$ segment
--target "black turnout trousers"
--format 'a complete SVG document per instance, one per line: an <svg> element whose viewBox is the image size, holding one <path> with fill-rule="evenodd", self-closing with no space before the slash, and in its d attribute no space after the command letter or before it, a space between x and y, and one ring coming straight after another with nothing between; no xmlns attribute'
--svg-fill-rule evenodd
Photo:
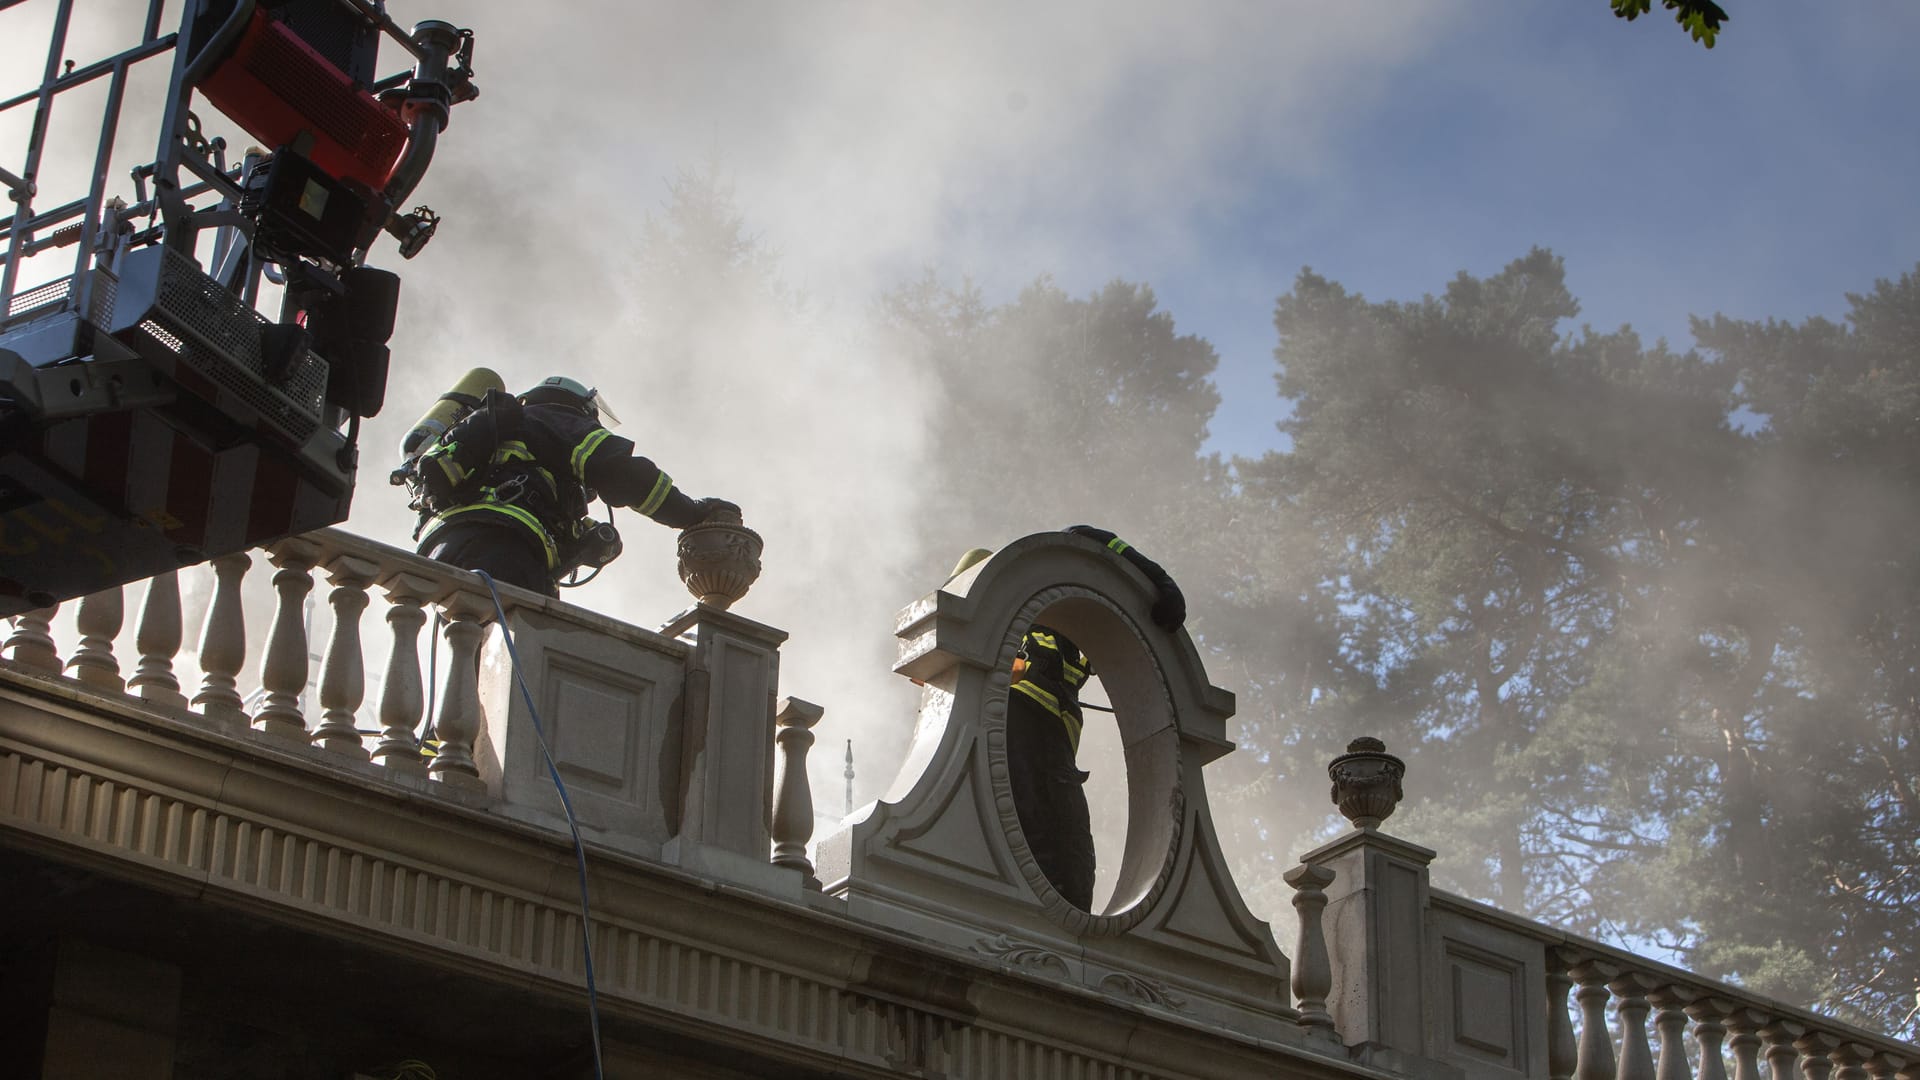
<svg viewBox="0 0 1920 1080"><path fill-rule="evenodd" d="M1053 887L1066 899L1082 910L1091 911L1096 862L1084 785L1089 775L1075 767L1073 749L1062 721L1022 693L1015 692L1008 695L1007 756L1014 801L1024 836L1038 863Z"/></svg>

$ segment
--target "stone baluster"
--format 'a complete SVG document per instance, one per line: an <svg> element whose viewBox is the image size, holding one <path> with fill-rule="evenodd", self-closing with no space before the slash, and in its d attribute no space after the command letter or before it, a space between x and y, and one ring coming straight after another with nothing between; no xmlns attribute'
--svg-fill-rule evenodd
<svg viewBox="0 0 1920 1080"><path fill-rule="evenodd" d="M1801 1025L1788 1021L1774 1021L1764 1026L1759 1033L1765 1041L1764 1055L1769 1071L1769 1080L1795 1080L1799 1077L1798 1054L1793 1042L1807 1030Z"/></svg>
<svg viewBox="0 0 1920 1080"><path fill-rule="evenodd" d="M806 762L807 754L815 739L812 729L824 714L822 706L787 696L778 702L775 718L777 757L770 828L773 841L772 863L797 871L808 888L819 889L820 884L805 850L814 830L814 812Z"/></svg>
<svg viewBox="0 0 1920 1080"><path fill-rule="evenodd" d="M1733 1080L1760 1080L1759 1049L1761 1042L1760 1033L1767 1020L1766 1016L1756 1010L1745 1008L1736 1008L1727 1013L1725 1020L1726 1028L1732 1033L1728 1044L1734 1060Z"/></svg>
<svg viewBox="0 0 1920 1080"><path fill-rule="evenodd" d="M442 632L450 648L434 727L441 744L428 769L434 779L465 790L484 791L485 784L479 778L472 751L481 723L477 675L479 651L493 607L488 599L460 592L439 604L447 620Z"/></svg>
<svg viewBox="0 0 1920 1080"><path fill-rule="evenodd" d="M1829 1080L1836 1063L1832 1056L1841 1044L1837 1037L1818 1031L1808 1031L1793 1042L1801 1055L1800 1067L1805 1080Z"/></svg>
<svg viewBox="0 0 1920 1080"><path fill-rule="evenodd" d="M327 599L334 612L333 630L324 656L319 694L323 717L312 738L328 750L362 761L370 759L356 726L356 716L365 696L365 674L359 621L369 601L367 590L379 568L375 563L360 557L341 555L327 564L326 571L332 588Z"/></svg>
<svg viewBox="0 0 1920 1080"><path fill-rule="evenodd" d="M1548 1080L1572 1080L1578 1063L1578 1047L1571 1017L1569 996L1574 983L1568 972L1570 965L1565 954L1555 950L1549 952L1546 978Z"/></svg>
<svg viewBox="0 0 1920 1080"><path fill-rule="evenodd" d="M1339 1041L1328 1007L1328 998L1332 988L1332 971L1322 916L1327 901L1324 890L1335 880L1335 871L1327 867L1304 863L1286 872L1282 878L1295 891L1292 902L1297 912L1299 933L1292 976L1292 987L1301 1016L1299 1021L1312 1037Z"/></svg>
<svg viewBox="0 0 1920 1080"><path fill-rule="evenodd" d="M116 587L83 597L77 613L76 623L82 637L78 650L68 662L68 667L77 679L89 685L119 691L125 688L118 662L113 651L114 640L121 631L124 620L123 588Z"/></svg>
<svg viewBox="0 0 1920 1080"><path fill-rule="evenodd" d="M1873 1056L1873 1049L1860 1043L1845 1042L1834 1048L1829 1055L1835 1066L1834 1080L1870 1080L1866 1065Z"/></svg>
<svg viewBox="0 0 1920 1080"><path fill-rule="evenodd" d="M1722 999L1702 997L1686 1004L1685 1011L1695 1021L1693 1035L1698 1045L1700 1060L1698 1075L1700 1080L1728 1080L1723 1049L1727 1033L1726 1019L1732 1008L1730 1003Z"/></svg>
<svg viewBox="0 0 1920 1080"><path fill-rule="evenodd" d="M24 613L13 618L13 631L0 650L6 657L23 666L57 674L63 669L50 629L51 622L58 609L56 605Z"/></svg>
<svg viewBox="0 0 1920 1080"><path fill-rule="evenodd" d="M1619 969L1602 961L1587 960L1574 967L1569 973L1578 986L1575 996L1581 1011L1582 1021L1578 1047L1578 1063L1574 1076L1576 1080L1616 1080L1616 1059L1606 1017L1606 1006L1610 998L1608 982L1619 973Z"/></svg>
<svg viewBox="0 0 1920 1080"><path fill-rule="evenodd" d="M1686 1042L1687 1018L1683 1008L1689 996L1678 988L1670 985L1656 988L1648 997L1655 1009L1654 1026L1658 1036L1659 1046L1655 1075L1657 1080L1692 1080Z"/></svg>
<svg viewBox="0 0 1920 1080"><path fill-rule="evenodd" d="M266 693L262 707L256 713L253 722L267 733L308 743L309 735L299 701L308 681L310 649L305 620L305 599L313 587L312 570L318 558L319 548L311 541L296 537L276 544L270 550L270 562L278 569L271 580L277 595L275 619L260 669L260 682Z"/></svg>
<svg viewBox="0 0 1920 1080"><path fill-rule="evenodd" d="M191 701L208 719L222 722L236 728L246 726L243 700L237 689L237 678L245 663L247 646L244 614L241 596L241 581L253 564L249 552L239 551L220 556L211 562L215 577L214 590L207 610L200 640L199 655L203 676L201 688Z"/></svg>
<svg viewBox="0 0 1920 1080"><path fill-rule="evenodd" d="M1920 1077L1920 1063L1900 1056L1884 1052L1875 1054L1868 1064L1869 1073L1873 1080L1915 1080Z"/></svg>
<svg viewBox="0 0 1920 1080"><path fill-rule="evenodd" d="M1619 1067L1618 1080L1656 1080L1655 1065L1647 1030L1650 1001L1646 995L1653 985L1645 976L1629 973L1616 978L1608 985L1616 997L1616 1010L1620 1031Z"/></svg>
<svg viewBox="0 0 1920 1080"><path fill-rule="evenodd" d="M415 733L424 713L425 695L418 653L418 635L427 618L423 605L437 585L429 579L401 572L384 581L381 586L390 603L385 619L392 632L392 646L387 661L379 715L384 731L372 755L388 769L424 778L428 774Z"/></svg>
<svg viewBox="0 0 1920 1080"><path fill-rule="evenodd" d="M128 682L128 689L146 700L171 707L184 707L188 702L173 671L173 661L183 643L183 621L177 569L150 578L136 631L135 642L139 657L135 674Z"/></svg>

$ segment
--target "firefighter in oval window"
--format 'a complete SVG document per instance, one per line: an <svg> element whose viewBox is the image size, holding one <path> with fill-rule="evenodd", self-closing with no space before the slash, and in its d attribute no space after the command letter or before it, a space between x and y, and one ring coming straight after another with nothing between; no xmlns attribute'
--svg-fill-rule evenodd
<svg viewBox="0 0 1920 1080"><path fill-rule="evenodd" d="M1060 895L1082 910L1091 911L1096 862L1085 783L1090 776L1075 765L1085 715L1078 693L1095 672L1092 663L1067 636L1037 621L1026 633L1014 661L1007 707L1006 746L1010 781L1022 831L1041 870ZM1184 623L1187 608L1180 588L1162 568L1112 532L1078 524L1065 531L1093 539L1140 569L1155 586L1156 596L1150 617L1161 628L1172 632ZM992 554L986 549L975 549L962 558L955 575Z"/></svg>

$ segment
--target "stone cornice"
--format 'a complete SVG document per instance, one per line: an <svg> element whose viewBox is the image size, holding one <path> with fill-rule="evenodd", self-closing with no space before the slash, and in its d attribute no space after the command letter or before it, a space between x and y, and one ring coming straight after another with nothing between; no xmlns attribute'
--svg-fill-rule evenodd
<svg viewBox="0 0 1920 1080"><path fill-rule="evenodd" d="M564 834L490 813L488 800L245 732L223 731L198 718L3 666L0 670L0 842L470 973L569 997L580 996L579 913L573 853ZM1292 1046L1257 1040L1175 1016L1140 993L1103 995L1055 981L1043 970L923 941L849 919L833 900L799 892L799 900L755 893L602 847L588 853L597 977L603 1012L852 1076L891 1076L912 1068L958 1077L1067 1077L1092 1072L1116 1078L1383 1075Z"/></svg>

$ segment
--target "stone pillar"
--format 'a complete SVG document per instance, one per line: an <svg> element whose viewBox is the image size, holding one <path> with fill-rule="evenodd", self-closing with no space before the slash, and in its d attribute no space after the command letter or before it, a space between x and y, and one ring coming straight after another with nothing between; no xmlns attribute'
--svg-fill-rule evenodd
<svg viewBox="0 0 1920 1080"><path fill-rule="evenodd" d="M1656 988L1649 998L1656 1010L1654 1022L1659 1044L1655 1080L1692 1080L1686 1041L1687 1018L1683 1010L1688 998L1674 986Z"/></svg>
<svg viewBox="0 0 1920 1080"><path fill-rule="evenodd" d="M1616 1080L1617 1062L1606 1017L1606 1008L1611 996L1607 983L1619 973L1618 968L1603 961L1589 960L1574 967L1569 973L1578 986L1575 996L1581 1010L1582 1020L1575 1080Z"/></svg>
<svg viewBox="0 0 1920 1080"><path fill-rule="evenodd" d="M330 751L362 761L370 760L357 728L356 714L365 698L365 677L359 621L369 601L367 590L379 568L372 561L343 555L330 562L326 568L332 588L328 600L335 613L333 629L324 658L319 694L324 716L313 735L314 741Z"/></svg>
<svg viewBox="0 0 1920 1080"><path fill-rule="evenodd" d="M73 677L91 686L117 691L126 688L112 647L124 623L124 602L122 586L114 587L82 598L76 617L76 624L82 636L78 650L67 663Z"/></svg>
<svg viewBox="0 0 1920 1080"><path fill-rule="evenodd" d="M691 633L694 644L686 663L686 684L679 757L680 797L677 831L662 856L699 872L764 881L771 838L769 820L773 781L775 695L778 683L778 648L787 636L784 632L701 603L662 631L675 637Z"/></svg>
<svg viewBox="0 0 1920 1080"><path fill-rule="evenodd" d="M1797 1080L1801 1075L1798 1068L1799 1053L1794 1044L1795 1040L1806 1032L1805 1026L1789 1021L1780 1020L1767 1024L1759 1033L1765 1041L1764 1056L1768 1066L1770 1080Z"/></svg>
<svg viewBox="0 0 1920 1080"><path fill-rule="evenodd" d="M1736 1007L1727 1014L1724 1022L1731 1035L1728 1045L1734 1059L1734 1071L1731 1080L1760 1080L1759 1049L1761 1042L1760 1033L1768 1018L1757 1010Z"/></svg>
<svg viewBox="0 0 1920 1080"><path fill-rule="evenodd" d="M1652 980L1636 973L1627 973L1617 978L1608 985L1615 995L1620 1037L1618 1080L1656 1080L1655 1063L1647 1029L1647 1020L1651 1006L1647 994L1653 987Z"/></svg>
<svg viewBox="0 0 1920 1080"><path fill-rule="evenodd" d="M1722 999L1700 998L1687 1004L1684 1009L1695 1022L1693 1034L1698 1045L1700 1061L1699 1080L1728 1080L1723 1049L1729 1028L1727 1022L1732 1009L1731 1003Z"/></svg>
<svg viewBox="0 0 1920 1080"><path fill-rule="evenodd" d="M313 542L299 537L281 541L271 549L270 562L278 569L271 580L277 595L275 619L261 664L260 681L266 692L262 706L255 714L254 724L269 734L308 743L309 737L300 699L306 687L309 671L309 646L305 616L305 599L314 586L311 572L320 551Z"/></svg>
<svg viewBox="0 0 1920 1080"><path fill-rule="evenodd" d="M173 671L173 662L183 642L183 622L177 569L150 578L136 631L136 649L139 655L135 674L128 684L128 689L147 701L173 707L184 707L187 700Z"/></svg>
<svg viewBox="0 0 1920 1080"><path fill-rule="evenodd" d="M424 714L425 692L418 654L418 637L427 617L423 606L437 584L426 578L399 572L381 583L390 603L385 619L393 635L386 665L379 715L384 731L372 756L390 770L420 777L428 775L415 732Z"/></svg>
<svg viewBox="0 0 1920 1080"><path fill-rule="evenodd" d="M1377 825L1391 814L1399 798L1404 768L1377 739L1356 739L1328 769L1334 783L1332 799L1357 829L1302 856L1302 863L1331 869L1336 876L1327 891L1326 922L1333 983L1328 1007L1334 1026L1358 1062L1392 1070L1427 1055L1425 993L1430 984L1426 935L1430 864L1436 852L1381 832Z"/></svg>
<svg viewBox="0 0 1920 1080"><path fill-rule="evenodd" d="M1285 872L1284 881L1296 891L1292 902L1298 914L1298 938L1291 986L1301 1015L1300 1021L1311 1036L1337 1042L1339 1035L1327 1007L1327 1000L1333 986L1333 976L1323 921L1323 913L1326 903L1325 888L1335 880L1335 871L1321 865L1303 864Z"/></svg>
<svg viewBox="0 0 1920 1080"><path fill-rule="evenodd" d="M58 674L63 669L50 629L50 624L58 609L56 605L28 612L13 618L13 631L0 649L11 660L26 667Z"/></svg>
<svg viewBox="0 0 1920 1080"><path fill-rule="evenodd" d="M820 884L805 850L814 830L814 814L807 765L807 752L814 742L813 727L823 716L822 706L790 697L781 699L775 718L778 754L772 818L773 864L794 870L808 888L818 891Z"/></svg>
<svg viewBox="0 0 1920 1080"><path fill-rule="evenodd" d="M1833 1055L1842 1047L1841 1039L1824 1032L1810 1031L1796 1039L1794 1045L1801 1053L1801 1071L1806 1080L1829 1080L1837 1063Z"/></svg>
<svg viewBox="0 0 1920 1080"><path fill-rule="evenodd" d="M483 721L478 685L479 650L494 609L488 598L467 593L457 593L440 604L446 620L442 633L448 645L444 679L434 723L436 736L442 742L428 769L434 779L461 789L478 792L487 790L474 761L474 745Z"/></svg>
<svg viewBox="0 0 1920 1080"><path fill-rule="evenodd" d="M1549 950L1547 956L1546 983L1549 1080L1572 1080L1578 1061L1578 1049L1573 1025L1571 1021L1569 995L1574 982L1568 972L1568 958L1558 950Z"/></svg>
<svg viewBox="0 0 1920 1080"><path fill-rule="evenodd" d="M217 557L211 564L216 576L215 588L206 613L199 648L200 662L204 675L201 688L191 701L208 719L220 721L235 728L245 727L244 702L237 689L237 675L244 666L247 647L240 581L252 566L251 554L241 551Z"/></svg>

